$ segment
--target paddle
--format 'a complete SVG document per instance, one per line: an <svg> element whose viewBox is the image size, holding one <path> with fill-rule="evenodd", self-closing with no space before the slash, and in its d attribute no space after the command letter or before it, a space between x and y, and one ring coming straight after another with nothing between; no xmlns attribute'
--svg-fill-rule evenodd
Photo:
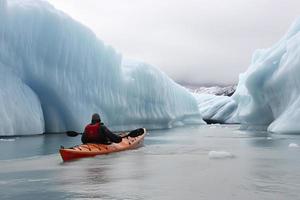
<svg viewBox="0 0 300 200"><path fill-rule="evenodd" d="M128 137L128 136L131 137L136 137L143 134L144 133L144 129L142 128L138 128L140 129L137 129L125 134L126 135L120 135L122 139L123 138ZM84 133L80 133L73 131L66 131L66 135L70 137L75 137L79 135L81 135Z"/></svg>
<svg viewBox="0 0 300 200"><path fill-rule="evenodd" d="M66 131L66 135L70 137L75 137L79 135L82 135L82 133L80 133L73 131Z"/></svg>
<svg viewBox="0 0 300 200"><path fill-rule="evenodd" d="M73 131L66 131L66 135L70 137L75 137L79 135L82 135L84 133L80 133ZM127 133L124 135L119 135L123 138L124 137L126 137L129 135Z"/></svg>

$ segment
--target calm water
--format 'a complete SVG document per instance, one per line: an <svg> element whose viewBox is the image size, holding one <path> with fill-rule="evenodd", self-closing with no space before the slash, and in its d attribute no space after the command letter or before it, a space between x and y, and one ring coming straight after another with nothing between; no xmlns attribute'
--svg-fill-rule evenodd
<svg viewBox="0 0 300 200"><path fill-rule="evenodd" d="M40 136L0 139L0 199L110 199L164 199L213 199L243 200L258 199L289 199L293 200L300 199L300 195L298 191L300 187L300 147L289 147L290 143L300 144L300 137L296 135L288 135L270 134L263 132L247 132L238 130L239 126L204 126L200 127L189 127L159 131L152 131L146 136L144 148L92 158L78 160L73 162L63 163L57 152L60 145L71 146L78 143L80 138L70 138L60 134Z"/></svg>

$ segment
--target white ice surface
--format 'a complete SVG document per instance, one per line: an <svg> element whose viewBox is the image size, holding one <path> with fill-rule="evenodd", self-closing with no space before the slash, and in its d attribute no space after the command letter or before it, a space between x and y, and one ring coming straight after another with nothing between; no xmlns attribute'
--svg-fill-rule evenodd
<svg viewBox="0 0 300 200"><path fill-rule="evenodd" d="M267 49L260 49L254 52L251 64L247 71L240 75L239 82L236 92L231 98L211 96L207 95L198 96L197 99L200 110L204 118L217 119L226 122L237 122L248 125L263 126L267 126L268 131L280 133L287 133L300 134L300 128L300 73L300 17L294 23L282 39L271 47Z"/></svg>
<svg viewBox="0 0 300 200"><path fill-rule="evenodd" d="M94 33L84 26L53 7L45 1L35 0L0 0L0 81L1 85L0 92L0 135L29 134L41 133L45 131L55 132L69 130L82 131L83 126L90 121L91 114L96 112L100 113L104 122L110 127L116 130L132 129L137 127L156 128L163 128L193 123L204 123L197 108L197 102L187 90L177 84L156 68L141 62L127 61L111 47L106 45L96 37Z"/></svg>
<svg viewBox="0 0 300 200"><path fill-rule="evenodd" d="M236 116L241 123L252 124L263 124L268 125L268 130L273 132L284 133L300 133L300 81L299 77L300 71L300 17L291 27L282 39L270 48L256 51L253 56L251 65L247 71L240 76L240 80L236 92L233 96L233 98L238 104L237 114Z"/></svg>
<svg viewBox="0 0 300 200"><path fill-rule="evenodd" d="M300 146L298 144L294 143L290 143L289 146L291 148L298 148Z"/></svg>
<svg viewBox="0 0 300 200"><path fill-rule="evenodd" d="M212 159L221 159L230 158L234 158L234 155L232 153L225 151L210 151L208 154L209 158Z"/></svg>
<svg viewBox="0 0 300 200"><path fill-rule="evenodd" d="M238 123L238 122L233 116L235 113L237 107L237 103L231 98L227 96L218 96L210 94L207 94L193 93L193 96L197 99L198 105L199 110L204 120L205 119L214 120L220 123Z"/></svg>

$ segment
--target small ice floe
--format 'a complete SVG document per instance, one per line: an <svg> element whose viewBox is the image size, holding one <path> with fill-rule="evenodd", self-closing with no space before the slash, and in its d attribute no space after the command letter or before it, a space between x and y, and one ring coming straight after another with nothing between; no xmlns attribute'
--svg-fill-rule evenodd
<svg viewBox="0 0 300 200"><path fill-rule="evenodd" d="M0 138L0 142L12 142L16 140L11 138L10 139L6 139Z"/></svg>
<svg viewBox="0 0 300 200"><path fill-rule="evenodd" d="M210 151L208 155L210 159L221 159L230 158L234 158L235 156L229 152L223 151Z"/></svg>
<svg viewBox="0 0 300 200"><path fill-rule="evenodd" d="M265 139L269 140L272 140L272 137L268 137Z"/></svg>
<svg viewBox="0 0 300 200"><path fill-rule="evenodd" d="M298 148L300 146L298 144L294 143L290 143L289 146L291 148Z"/></svg>

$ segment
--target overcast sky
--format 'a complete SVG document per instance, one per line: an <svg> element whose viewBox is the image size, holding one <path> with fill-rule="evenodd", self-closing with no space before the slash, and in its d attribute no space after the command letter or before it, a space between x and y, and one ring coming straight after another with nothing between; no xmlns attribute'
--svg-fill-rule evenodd
<svg viewBox="0 0 300 200"><path fill-rule="evenodd" d="M89 27L107 44L111 45L124 56L144 61L161 69L177 81L188 82L194 84L231 84L237 82L239 73L245 71L250 63L252 54L255 49L269 47L281 38L295 19L300 16L300 0L83 0L48 0L54 5Z"/></svg>

